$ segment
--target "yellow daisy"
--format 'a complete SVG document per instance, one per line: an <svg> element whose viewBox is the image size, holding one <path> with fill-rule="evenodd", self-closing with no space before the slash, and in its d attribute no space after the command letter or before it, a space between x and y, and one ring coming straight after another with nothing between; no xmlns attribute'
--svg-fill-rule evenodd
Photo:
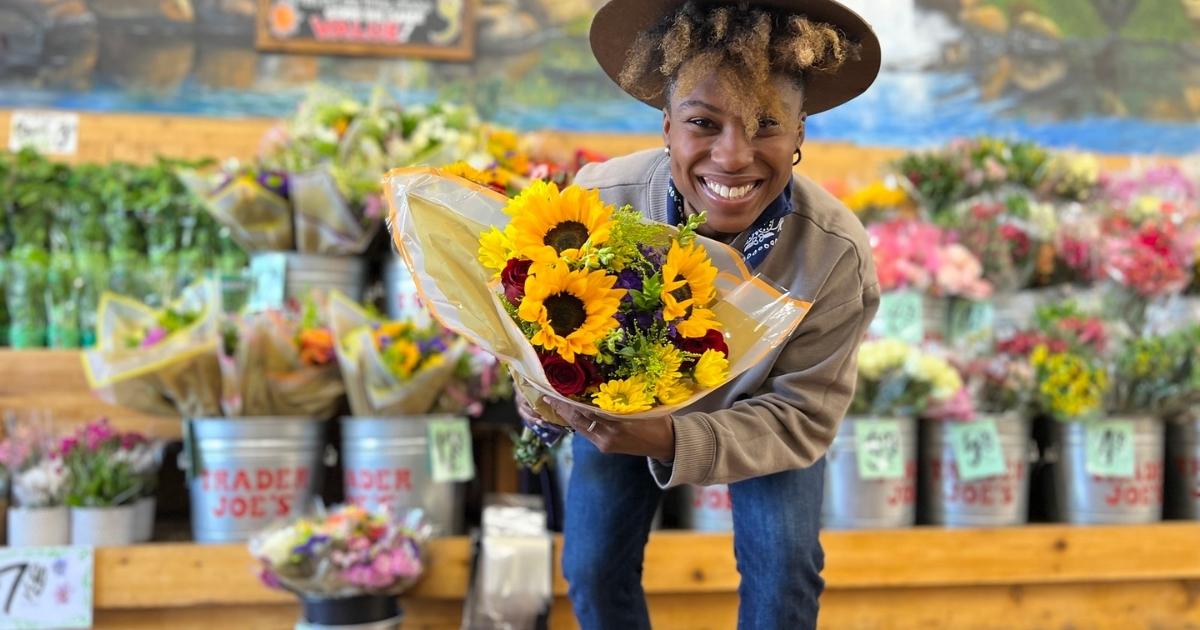
<svg viewBox="0 0 1200 630"><path fill-rule="evenodd" d="M660 381L656 393L658 400L665 405L673 405L681 403L688 399L692 395L693 391L686 381L676 379L667 385L664 381Z"/></svg>
<svg viewBox="0 0 1200 630"><path fill-rule="evenodd" d="M494 180L488 174L473 167L465 161L460 161L445 166L440 169L443 173L459 177L483 186L490 186Z"/></svg>
<svg viewBox="0 0 1200 630"><path fill-rule="evenodd" d="M600 245L608 240L613 224L613 208L601 201L597 191L590 191L574 185L559 191L555 184L537 180L509 203L505 211L512 215L513 243L518 254L540 264L548 264L561 257L571 260L579 258L579 251L585 244Z"/></svg>
<svg viewBox="0 0 1200 630"><path fill-rule="evenodd" d="M617 414L626 414L642 412L651 409L653 405L653 399L646 390L646 385L641 378L636 376L625 380L613 380L600 385L599 392L593 395L593 402L602 410Z"/></svg>
<svg viewBox="0 0 1200 630"><path fill-rule="evenodd" d="M506 266L508 261L515 256L512 238L513 231L511 224L502 231L495 226L480 236L479 261L484 267L494 271L493 277L498 277L500 273Z"/></svg>
<svg viewBox="0 0 1200 630"><path fill-rule="evenodd" d="M617 278L601 271L571 270L564 264L552 264L539 269L528 277L525 287L526 292L518 309L518 315L524 320L536 324L539 329L530 340L533 344L558 353L563 359L574 362L574 354L596 355L598 351L596 343L619 325L614 315L626 290L613 288Z"/></svg>
<svg viewBox="0 0 1200 630"><path fill-rule="evenodd" d="M383 353L382 358L394 375L403 380L411 377L421 359L420 348L416 344L406 340L394 340L390 346Z"/></svg>
<svg viewBox="0 0 1200 630"><path fill-rule="evenodd" d="M703 337L709 329L719 329L720 325L715 316L707 307L713 302L716 296L715 281L717 271L701 245L680 246L678 242L673 242L662 268L663 286L662 290L663 318L669 322L678 320L677 329L682 336L690 338Z"/></svg>
<svg viewBox="0 0 1200 630"><path fill-rule="evenodd" d="M721 352L714 350L706 350L697 361L693 373L693 378L701 388L711 388L719 386L727 379L729 368L729 361Z"/></svg>

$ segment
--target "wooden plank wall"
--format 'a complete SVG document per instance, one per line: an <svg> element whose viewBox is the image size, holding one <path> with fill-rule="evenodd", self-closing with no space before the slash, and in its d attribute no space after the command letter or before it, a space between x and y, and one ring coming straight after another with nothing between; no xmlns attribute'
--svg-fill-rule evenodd
<svg viewBox="0 0 1200 630"><path fill-rule="evenodd" d="M98 161L121 160L144 163L158 155L186 158L214 157L220 159L231 157L246 159L255 155L264 132L277 122L273 119L235 119L136 114L80 113L79 153L63 159L67 161ZM805 145L805 158L798 170L820 182L844 181L854 185L865 184L879 175L886 165L904 152L899 149L813 141ZM610 156L616 156L640 149L662 147L661 138L653 135L583 134L549 131L543 133L549 141L568 147L585 147ZM10 112L0 109L0 146L7 146ZM1130 159L1117 156L1104 156L1105 167L1116 168L1127 165ZM656 116L654 112L647 111L646 116Z"/></svg>
<svg viewBox="0 0 1200 630"><path fill-rule="evenodd" d="M822 601L821 628L924 628L1200 628L1200 526L1188 523L1121 527L1036 526L993 530L918 529L889 531L825 533L827 591ZM242 546L153 545L98 550L96 568L97 628L209 628L214 621L226 620L240 628L288 628L294 621L298 609L286 594L269 591L256 582L253 563ZM647 550L644 581L654 628L689 630L736 627L737 579L729 534L654 533ZM406 628L458 628L468 573L469 553L466 538L436 540L430 552L434 569L406 599ZM566 583L556 570L552 629L576 628L566 596Z"/></svg>

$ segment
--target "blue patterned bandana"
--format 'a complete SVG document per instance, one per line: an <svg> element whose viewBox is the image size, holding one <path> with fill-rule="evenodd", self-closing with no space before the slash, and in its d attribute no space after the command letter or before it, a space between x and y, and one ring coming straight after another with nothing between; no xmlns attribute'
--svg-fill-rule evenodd
<svg viewBox="0 0 1200 630"><path fill-rule="evenodd" d="M784 218L792 212L791 195L791 181L781 194L769 204L748 231L748 235L742 247L742 255L747 265L752 269L756 268L766 257L778 240L781 231ZM670 224L677 226L684 224L684 201L673 181L669 181L667 207L667 219Z"/></svg>

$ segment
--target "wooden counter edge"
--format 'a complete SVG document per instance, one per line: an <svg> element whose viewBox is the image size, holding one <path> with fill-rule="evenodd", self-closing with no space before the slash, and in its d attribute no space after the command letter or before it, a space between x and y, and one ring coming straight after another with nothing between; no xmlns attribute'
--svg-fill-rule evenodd
<svg viewBox="0 0 1200 630"><path fill-rule="evenodd" d="M825 579L829 590L1080 583L1164 580L1200 580L1200 554L1185 552L1200 542L1200 523L1167 523L1143 526L1084 527L1045 525L998 529L951 530L932 528L886 531L824 532L826 559ZM293 601L289 594L267 589L257 581L256 567L244 545L156 544L96 550L96 609L162 608L216 604L273 604ZM655 532L647 546L644 585L648 595L735 592L739 580L732 556L732 535L685 532ZM405 597L420 600L462 600L465 595L469 570L469 540L461 536L433 541L429 549L430 567L424 579ZM567 591L556 557L554 591L561 596ZM556 554L562 542L556 538Z"/></svg>

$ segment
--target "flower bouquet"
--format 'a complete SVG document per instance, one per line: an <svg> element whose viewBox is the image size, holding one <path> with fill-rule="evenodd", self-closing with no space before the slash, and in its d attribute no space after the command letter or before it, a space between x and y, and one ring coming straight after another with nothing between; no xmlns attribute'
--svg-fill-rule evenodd
<svg viewBox="0 0 1200 630"><path fill-rule="evenodd" d="M222 408L227 417L295 417L328 418L335 412L345 388L336 360L332 330L319 320L317 306L310 301L305 303L302 313L292 309L243 315L226 325L222 335L220 362L222 377Z"/></svg>
<svg viewBox="0 0 1200 630"><path fill-rule="evenodd" d="M104 418L88 424L61 440L59 451L72 479L66 501L72 507L111 507L129 505L146 494L148 484L153 484L152 474L157 472L155 455L149 441L139 434L117 432Z"/></svg>
<svg viewBox="0 0 1200 630"><path fill-rule="evenodd" d="M877 339L864 342L860 347L858 358L858 382L848 415L883 417L937 416L947 418L969 419L972 412L970 406L962 407L963 382L959 373L946 359L899 340L891 339Z"/></svg>
<svg viewBox="0 0 1200 630"><path fill-rule="evenodd" d="M912 201L904 189L895 183L893 177L886 180L878 180L841 197L842 201L864 224L868 224L899 217L908 218L915 218L915 212Z"/></svg>
<svg viewBox="0 0 1200 630"><path fill-rule="evenodd" d="M188 170L180 175L189 188L202 202L211 216L230 231L231 236L246 252L293 250L295 245L289 176L284 172L256 165L242 165L232 162L225 165L221 172L211 176Z"/></svg>
<svg viewBox="0 0 1200 630"><path fill-rule="evenodd" d="M380 417L423 414L433 412L449 382L454 378L457 365L465 352L465 342L450 335L435 325L422 325L406 321L385 321L372 315L340 293L333 293L330 299L330 316L337 358L343 373L352 414L362 417Z"/></svg>
<svg viewBox="0 0 1200 630"><path fill-rule="evenodd" d="M1034 373L1035 390L1034 403L1038 411L1056 420L1067 422L1093 419L1103 414L1105 400L1110 384L1108 370L1103 358L1109 343L1107 326L1099 318L1082 315L1072 303L1039 309L1037 319L1039 331L1013 339L1012 351L1028 350Z"/></svg>
<svg viewBox="0 0 1200 630"><path fill-rule="evenodd" d="M977 255L983 263L983 275L998 292L1008 293L1032 287L1039 271L1052 272L1053 256L1052 242L1058 229L1054 206L1037 202L1026 191L1008 190L973 197L957 205L949 222L960 242Z"/></svg>
<svg viewBox="0 0 1200 630"><path fill-rule="evenodd" d="M1110 222L1108 235L1103 244L1102 268L1108 281L1108 298L1105 302L1111 315L1121 318L1134 334L1141 334L1146 323L1146 311L1149 304L1181 293L1188 285L1196 256L1196 235L1194 231L1165 218L1151 218L1132 226L1120 219Z"/></svg>
<svg viewBox="0 0 1200 630"><path fill-rule="evenodd" d="M672 412L692 403L757 362L770 349L786 340L810 307L749 274L736 251L695 234L696 219L680 230L648 222L631 208L615 209L603 203L595 191L536 182L511 201L496 192L433 169L394 170L386 180L391 194L393 235L434 317L510 365L526 395L547 421L564 424L540 398L545 396L631 421Z"/></svg>
<svg viewBox="0 0 1200 630"><path fill-rule="evenodd" d="M250 539L249 549L261 566L260 578L268 587L286 590L299 596L304 605L304 621L313 624L336 626L390 621L398 622L401 612L396 597L420 580L428 561L422 550L431 533L417 510L398 516L383 510L373 512L357 506L343 506L317 518L304 518L269 528Z"/></svg>
<svg viewBox="0 0 1200 630"><path fill-rule="evenodd" d="M1031 143L1013 143L994 138L983 138L954 141L941 151L909 154L897 162L896 169L902 177L901 183L908 185L914 197L920 201L932 220L940 224L950 217L955 203L980 193L990 191L1009 183L1029 189L1036 189L1040 182L1048 156L1044 150Z"/></svg>
<svg viewBox="0 0 1200 630"><path fill-rule="evenodd" d="M97 346L83 354L83 367L89 386L102 398L112 404L123 405L149 414L190 417L208 417L220 415L221 375L217 354L220 337L220 298L215 282L203 282L190 286L173 304L161 309L154 309L131 299L107 293L102 297L98 317Z"/></svg>

